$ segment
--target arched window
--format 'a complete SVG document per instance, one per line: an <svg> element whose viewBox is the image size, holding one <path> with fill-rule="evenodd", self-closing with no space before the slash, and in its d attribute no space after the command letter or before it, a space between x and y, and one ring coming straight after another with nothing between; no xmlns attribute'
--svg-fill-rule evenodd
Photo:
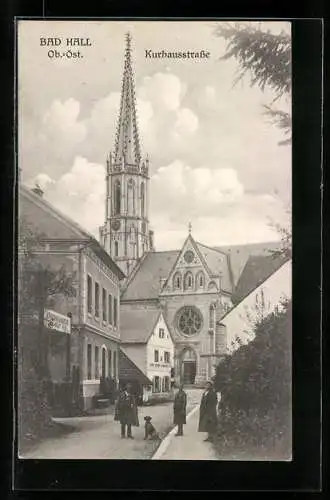
<svg viewBox="0 0 330 500"><path fill-rule="evenodd" d="M106 348L104 347L102 347L102 351L101 366L101 375L103 379L106 377Z"/></svg>
<svg viewBox="0 0 330 500"><path fill-rule="evenodd" d="M118 251L118 243L116 240L114 246L115 244L115 257L117 257L119 252Z"/></svg>
<svg viewBox="0 0 330 500"><path fill-rule="evenodd" d="M213 281L211 281L208 286L208 290L214 290L212 289L216 290L217 288L217 286L215 282Z"/></svg>
<svg viewBox="0 0 330 500"><path fill-rule="evenodd" d="M135 186L133 178L128 181L127 190L127 210L129 215L135 215Z"/></svg>
<svg viewBox="0 0 330 500"><path fill-rule="evenodd" d="M120 214L121 208L121 185L119 180L118 179L115 183L114 190L114 208L115 214Z"/></svg>
<svg viewBox="0 0 330 500"><path fill-rule="evenodd" d="M199 272L196 278L196 287L199 288L204 288L205 283L205 279L204 274L203 272Z"/></svg>
<svg viewBox="0 0 330 500"><path fill-rule="evenodd" d="M209 308L209 327L210 329L214 329L215 327L215 305L213 304L211 304Z"/></svg>
<svg viewBox="0 0 330 500"><path fill-rule="evenodd" d="M174 276L173 279L173 288L177 289L181 289L181 274L177 272Z"/></svg>
<svg viewBox="0 0 330 500"><path fill-rule="evenodd" d="M184 288L185 290L190 289L192 289L193 285L193 276L191 272L189 271L188 271L185 276L184 281Z"/></svg>
<svg viewBox="0 0 330 500"><path fill-rule="evenodd" d="M144 217L145 213L145 188L144 183L142 183L140 189L141 207L141 216Z"/></svg>

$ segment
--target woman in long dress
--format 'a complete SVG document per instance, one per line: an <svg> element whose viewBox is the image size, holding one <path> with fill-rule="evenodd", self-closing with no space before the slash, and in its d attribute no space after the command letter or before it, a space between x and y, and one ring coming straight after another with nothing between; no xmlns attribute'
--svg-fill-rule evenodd
<svg viewBox="0 0 330 500"><path fill-rule="evenodd" d="M217 428L217 408L218 400L216 391L214 389L212 382L207 382L206 387L201 399L198 432L207 432L208 435L205 441L213 441Z"/></svg>

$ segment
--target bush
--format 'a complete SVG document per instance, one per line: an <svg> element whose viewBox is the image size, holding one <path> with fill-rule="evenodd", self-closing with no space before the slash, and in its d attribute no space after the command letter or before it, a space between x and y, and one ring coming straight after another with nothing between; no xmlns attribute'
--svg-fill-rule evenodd
<svg viewBox="0 0 330 500"><path fill-rule="evenodd" d="M232 356L228 356L217 368L215 382L217 390L221 391L222 397L222 409L219 421L219 439L230 444L234 447L248 448L255 447L260 450L277 450L280 442L287 442L285 454L290 454L288 450L291 440L291 302L286 302L281 310L272 313L258 323L255 328L255 338L249 344L241 346Z"/></svg>
<svg viewBox="0 0 330 500"><path fill-rule="evenodd" d="M18 433L20 445L28 441L35 440L44 436L47 431L52 424L51 413L47 400L47 394L45 384L40 378L33 367L22 369L22 376L20 377L18 411Z"/></svg>

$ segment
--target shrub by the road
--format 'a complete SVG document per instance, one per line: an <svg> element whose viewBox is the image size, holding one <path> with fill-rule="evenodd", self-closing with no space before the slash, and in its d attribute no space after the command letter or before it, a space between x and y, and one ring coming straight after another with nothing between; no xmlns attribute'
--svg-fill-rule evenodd
<svg viewBox="0 0 330 500"><path fill-rule="evenodd" d="M222 392L221 411L219 418L219 429L216 447L220 455L235 454L249 458L290 459L291 455L291 301L286 301L280 309L270 314L258 322L254 327L255 337L248 345L242 345L230 356L218 365L215 379L216 387Z"/></svg>

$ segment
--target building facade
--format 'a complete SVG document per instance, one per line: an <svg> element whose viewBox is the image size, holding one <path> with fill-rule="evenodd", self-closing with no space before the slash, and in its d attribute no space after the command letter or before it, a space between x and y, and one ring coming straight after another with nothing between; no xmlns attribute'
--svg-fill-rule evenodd
<svg viewBox="0 0 330 500"><path fill-rule="evenodd" d="M253 328L254 322L260 320L264 317L273 312L276 308L280 308L283 300L291 299L292 295L291 284L291 268L292 264L291 260L285 260L283 261L278 261L278 268L258 286L251 291L240 301L220 320L219 325L222 334L226 340L226 353L230 354L236 350L241 344L245 344L253 340L254 336Z"/></svg>
<svg viewBox="0 0 330 500"><path fill-rule="evenodd" d="M80 405L87 410L92 406L93 396L99 393L101 377L112 377L118 384L118 366L120 335L120 289L119 282L125 276L96 240L73 221L62 214L51 205L39 194L21 186L19 200L19 215L39 236L38 251L38 259L44 267L56 271L64 270L64 277L71 276L75 294L69 298L60 293L47 297L47 307L61 314L71 315L71 330L69 346L70 365L69 377L74 373L79 385ZM48 361L51 377L54 383L60 383L68 377L65 361L68 348L64 333L62 336L52 334L49 342Z"/></svg>
<svg viewBox="0 0 330 500"><path fill-rule="evenodd" d="M172 393L171 388L171 375L174 364L174 343L163 314L158 308L148 308L141 306L132 308L123 307L122 312L122 331L121 349L127 355L152 383L148 393L144 393L144 401L155 399L166 399L170 397Z"/></svg>

